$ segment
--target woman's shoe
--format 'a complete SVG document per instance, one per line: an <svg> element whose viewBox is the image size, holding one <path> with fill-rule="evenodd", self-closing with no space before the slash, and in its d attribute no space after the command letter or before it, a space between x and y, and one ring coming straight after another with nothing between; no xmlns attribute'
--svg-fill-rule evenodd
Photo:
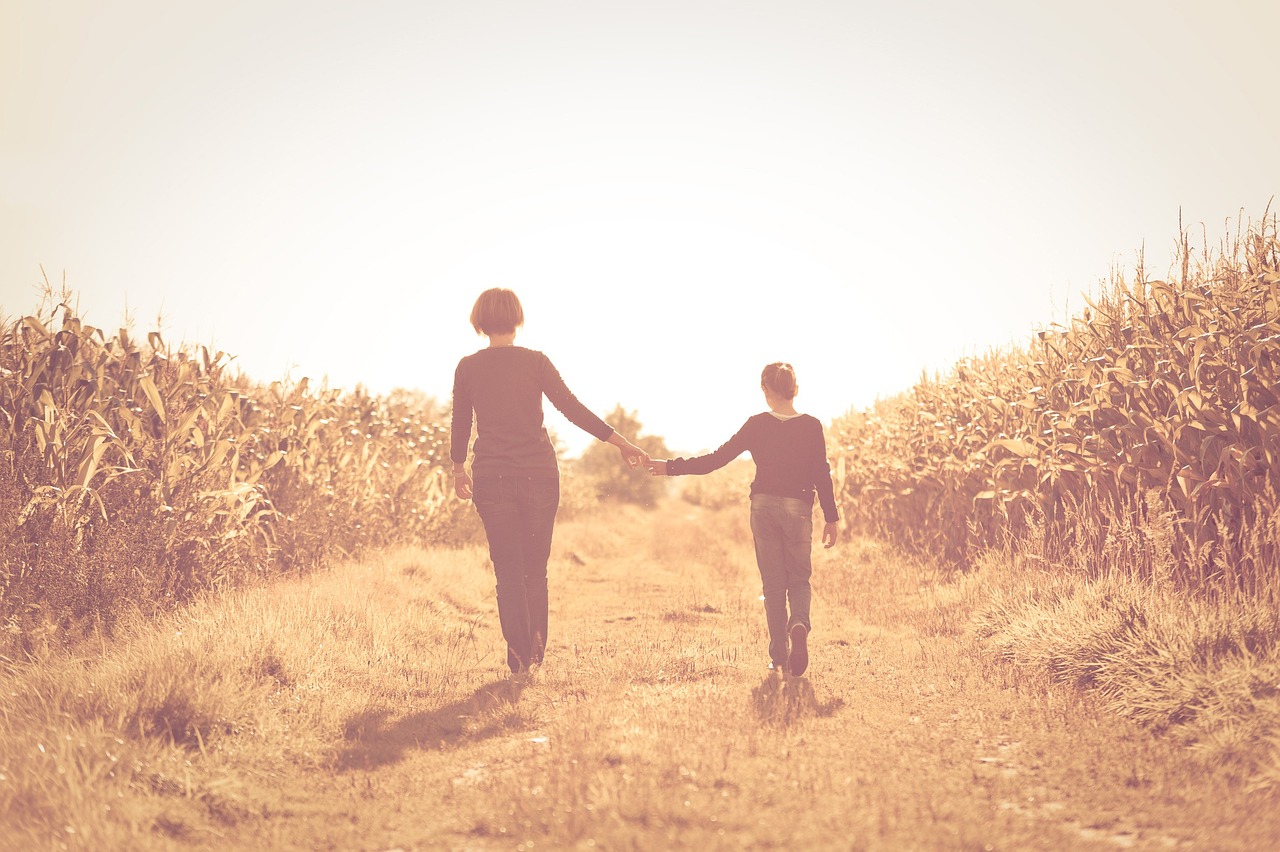
<svg viewBox="0 0 1280 852"><path fill-rule="evenodd" d="M803 624L797 623L790 628L790 651L787 668L792 676L798 676L804 673L808 665L807 636L808 630Z"/></svg>

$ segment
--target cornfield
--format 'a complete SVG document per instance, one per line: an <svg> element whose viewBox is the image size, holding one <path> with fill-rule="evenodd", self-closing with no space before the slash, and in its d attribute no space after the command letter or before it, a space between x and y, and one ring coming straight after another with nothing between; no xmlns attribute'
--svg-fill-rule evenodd
<svg viewBox="0 0 1280 852"><path fill-rule="evenodd" d="M1274 214L1260 226L1241 226L1216 249L1191 250L1184 233L1173 280L1151 280L1140 266L1132 283L1118 272L1078 316L1040 332L1023 348L960 361L946 376L925 377L909 391L836 421L835 467L845 515L853 525L964 568L983 549L1015 546L1048 561L1082 554L1085 570L1115 568L1195 587L1256 592L1277 578L1280 552L1280 250Z"/></svg>
<svg viewBox="0 0 1280 852"><path fill-rule="evenodd" d="M460 507L447 480L447 415L428 399L403 391L384 396L311 387L307 381L258 385L231 371L229 356L200 347L173 348L155 331L138 340L125 328L112 335L83 321L68 303L70 294L48 290L38 312L4 324L0 342L0 619L8 638L0 644L29 650L70 629L110 624L126 605L159 608L188 597L197 590L239 582L248 576L311 567L330 553L355 551L369 544L408 540L431 542L466 534L467 524L456 519Z"/></svg>

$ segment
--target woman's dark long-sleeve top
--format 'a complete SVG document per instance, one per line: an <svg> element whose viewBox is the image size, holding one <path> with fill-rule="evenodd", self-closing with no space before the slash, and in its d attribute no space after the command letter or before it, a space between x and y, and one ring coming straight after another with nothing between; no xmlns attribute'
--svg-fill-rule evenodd
<svg viewBox="0 0 1280 852"><path fill-rule="evenodd" d="M474 415L476 435L472 476L517 476L558 477L556 453L544 425L542 399L544 395L575 425L604 442L615 430L581 403L567 387L549 358L541 352L513 345L486 348L461 359L455 371L451 425L450 459L455 463L466 462Z"/></svg>
<svg viewBox="0 0 1280 852"><path fill-rule="evenodd" d="M826 522L831 523L839 519L821 422L809 414L780 418L769 411L750 417L734 436L713 452L689 459L675 458L668 461L667 475L705 474L721 468L746 451L750 452L756 467L756 475L751 484L750 494L768 494L803 499L812 504L816 492Z"/></svg>

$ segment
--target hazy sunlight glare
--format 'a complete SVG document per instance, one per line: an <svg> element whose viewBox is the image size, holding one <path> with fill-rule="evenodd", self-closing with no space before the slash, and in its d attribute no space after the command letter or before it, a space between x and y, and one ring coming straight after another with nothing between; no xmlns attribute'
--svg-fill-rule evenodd
<svg viewBox="0 0 1280 852"><path fill-rule="evenodd" d="M960 356L1020 341L1117 266L1131 270L1144 243L1152 269L1163 273L1182 210L1187 224L1215 241L1240 212L1259 216L1280 184L1275 111L1261 110L1279 69L1266 34L1280 29L1280 6L1245 3L1011 3L870 5L821 2L717 4L657 2L632 11L578 1L546 5L401 3L325 8L284 0L200 10L140 0L105 7L83 1L0 8L0 115L0 309L8 315L30 312L41 267L77 292L90 322L113 329L127 307L148 330L160 313L171 341L214 342L256 379L309 376L380 391L409 386L447 401L456 360L482 344L466 324L471 302L484 287L511 286L525 301L529 320L519 342L546 350L583 401L603 414L619 402L680 451L715 446L760 406L758 371L773 359L794 362L802 385L798 405L825 420L893 393ZM551 411L548 421L574 452L590 440ZM1237 116L1230 140L1191 113Z"/></svg>

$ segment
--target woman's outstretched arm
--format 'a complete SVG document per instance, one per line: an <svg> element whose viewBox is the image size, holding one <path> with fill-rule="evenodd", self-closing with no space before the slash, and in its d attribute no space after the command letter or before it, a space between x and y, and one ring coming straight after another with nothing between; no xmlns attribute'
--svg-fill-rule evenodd
<svg viewBox="0 0 1280 852"><path fill-rule="evenodd" d="M568 388L559 373L549 359L543 356L543 392L556 408L569 419L572 423L600 440L617 446L624 462L634 469L649 461L649 454L633 444L584 406Z"/></svg>

